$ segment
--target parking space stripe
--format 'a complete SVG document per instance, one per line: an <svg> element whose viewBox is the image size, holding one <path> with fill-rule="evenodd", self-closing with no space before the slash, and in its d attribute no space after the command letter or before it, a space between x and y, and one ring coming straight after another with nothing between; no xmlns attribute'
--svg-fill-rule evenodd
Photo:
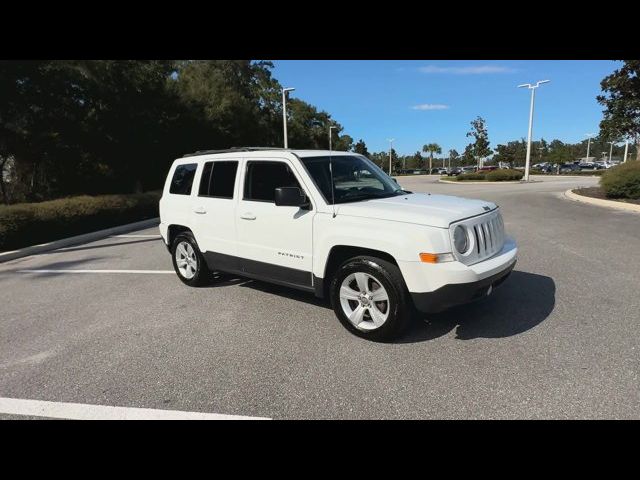
<svg viewBox="0 0 640 480"><path fill-rule="evenodd" d="M20 270L17 270L16 273L69 273L73 274L92 273L113 273L136 274L175 274L174 270L81 270L59 269L24 269Z"/></svg>
<svg viewBox="0 0 640 480"><path fill-rule="evenodd" d="M111 406L46 401L23 399L6 398L0 397L0 413L63 419L86 420L271 420L266 417L255 417L223 414L183 411Z"/></svg>

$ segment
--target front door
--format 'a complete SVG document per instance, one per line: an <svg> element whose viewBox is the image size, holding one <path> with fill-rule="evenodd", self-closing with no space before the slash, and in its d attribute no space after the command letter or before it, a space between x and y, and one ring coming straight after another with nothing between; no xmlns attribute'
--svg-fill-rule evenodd
<svg viewBox="0 0 640 480"><path fill-rule="evenodd" d="M250 274L286 284L309 287L312 285L312 218L314 214L313 207L307 208L275 206L275 189L281 187L298 187L307 195L307 191L288 160L251 160L245 162L241 193L236 211L238 250L243 270Z"/></svg>

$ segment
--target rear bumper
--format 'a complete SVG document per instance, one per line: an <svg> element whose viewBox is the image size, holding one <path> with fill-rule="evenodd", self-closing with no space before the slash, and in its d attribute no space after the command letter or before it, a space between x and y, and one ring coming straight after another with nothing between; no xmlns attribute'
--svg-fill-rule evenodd
<svg viewBox="0 0 640 480"><path fill-rule="evenodd" d="M457 305L468 303L477 300L486 296L505 281L510 274L516 263L515 258L506 268L492 275L476 281L472 282L451 284L445 285L432 292L414 293L410 293L416 309L424 313L436 313Z"/></svg>

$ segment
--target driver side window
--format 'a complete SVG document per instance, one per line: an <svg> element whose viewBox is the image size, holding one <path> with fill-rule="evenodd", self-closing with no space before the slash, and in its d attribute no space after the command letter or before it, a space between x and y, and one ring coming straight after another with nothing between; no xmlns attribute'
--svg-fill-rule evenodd
<svg viewBox="0 0 640 480"><path fill-rule="evenodd" d="M288 165L284 162L264 161L249 161L246 168L243 200L258 201L275 203L275 189L281 187L297 187L302 189L294 174Z"/></svg>

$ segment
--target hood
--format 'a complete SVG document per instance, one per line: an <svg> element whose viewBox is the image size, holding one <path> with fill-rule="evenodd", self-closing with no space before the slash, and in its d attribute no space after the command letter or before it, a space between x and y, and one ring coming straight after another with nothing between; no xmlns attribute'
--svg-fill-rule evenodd
<svg viewBox="0 0 640 480"><path fill-rule="evenodd" d="M451 223L467 218L483 214L498 207L491 202L454 196L419 193L414 193L380 199L375 199L336 205L336 215L346 215L417 224L442 228L448 228Z"/></svg>

